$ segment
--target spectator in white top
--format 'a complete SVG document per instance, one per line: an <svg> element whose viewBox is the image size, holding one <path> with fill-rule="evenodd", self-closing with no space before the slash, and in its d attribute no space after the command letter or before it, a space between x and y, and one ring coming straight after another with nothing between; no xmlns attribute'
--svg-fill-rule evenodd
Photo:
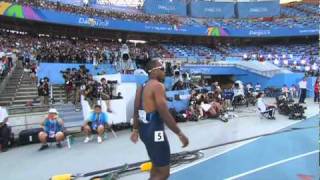
<svg viewBox="0 0 320 180"><path fill-rule="evenodd" d="M299 83L300 94L299 103L305 103L305 99L307 94L307 80L305 76Z"/></svg>
<svg viewBox="0 0 320 180"><path fill-rule="evenodd" d="M11 128L8 126L7 121L8 123L8 114L6 109L0 106L0 151L3 152L7 151L11 134Z"/></svg>
<svg viewBox="0 0 320 180"><path fill-rule="evenodd" d="M298 97L297 93L297 89L295 85L293 83L292 86L290 88L290 95L294 98Z"/></svg>
<svg viewBox="0 0 320 180"><path fill-rule="evenodd" d="M259 92L257 96L257 107L260 113L268 115L268 118L271 119L275 119L274 115L275 113L275 107L277 106L270 104L266 104L263 99L264 95L264 93L263 92Z"/></svg>
<svg viewBox="0 0 320 180"><path fill-rule="evenodd" d="M284 84L281 90L282 94L287 98L289 97L289 89L287 85L285 84Z"/></svg>

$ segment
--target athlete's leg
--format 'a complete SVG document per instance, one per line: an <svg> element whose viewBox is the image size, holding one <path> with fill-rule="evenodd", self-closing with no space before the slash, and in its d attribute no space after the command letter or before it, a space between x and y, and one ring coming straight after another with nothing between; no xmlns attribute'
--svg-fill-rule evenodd
<svg viewBox="0 0 320 180"><path fill-rule="evenodd" d="M156 174L153 178L152 180L167 180L169 178L170 172L170 166L164 166L162 167L155 167Z"/></svg>

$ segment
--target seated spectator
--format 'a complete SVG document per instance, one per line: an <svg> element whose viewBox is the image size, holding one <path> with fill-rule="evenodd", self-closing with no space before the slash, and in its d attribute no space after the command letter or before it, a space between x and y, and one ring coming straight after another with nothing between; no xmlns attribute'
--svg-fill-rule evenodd
<svg viewBox="0 0 320 180"><path fill-rule="evenodd" d="M54 142L55 140L57 148L62 148L61 142L64 140L65 136L63 131L64 129L64 121L60 118L58 117L58 113L56 109L52 108L51 108L48 113L48 115L45 119L41 124L41 126L43 129L44 130L39 133L39 139L42 144L42 145L39 150L40 151L47 149L49 147L47 143L48 142Z"/></svg>
<svg viewBox="0 0 320 180"><path fill-rule="evenodd" d="M95 111L91 113L88 118L85 122L83 126L83 130L86 136L84 143L87 143L92 140L91 134L94 133L95 133L99 136L97 136L97 141L99 144L102 143L103 139L103 134L104 136L105 129L108 125L108 115L104 112L101 111L101 106L99 105L95 105L94 110Z"/></svg>
<svg viewBox="0 0 320 180"><path fill-rule="evenodd" d="M234 92L233 102L232 100L233 104L239 104L240 102L244 97L244 90L242 84L238 82L236 82L233 87L233 94Z"/></svg>
<svg viewBox="0 0 320 180"><path fill-rule="evenodd" d="M7 125L8 119L8 114L6 109L0 106L0 151L3 152L7 151L10 139L11 133L11 128Z"/></svg>
<svg viewBox="0 0 320 180"><path fill-rule="evenodd" d="M274 114L275 114L275 110L276 106L271 104L266 104L263 99L264 95L264 93L263 92L259 92L257 96L257 107L260 113L268 115L268 118L273 119L275 119Z"/></svg>

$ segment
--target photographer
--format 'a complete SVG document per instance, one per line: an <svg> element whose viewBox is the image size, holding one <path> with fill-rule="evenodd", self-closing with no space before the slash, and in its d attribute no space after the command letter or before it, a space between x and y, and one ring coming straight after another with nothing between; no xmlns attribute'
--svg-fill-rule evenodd
<svg viewBox="0 0 320 180"><path fill-rule="evenodd" d="M75 75L74 73L72 80L73 78L73 90L72 95L74 99L74 102L73 103L77 106L79 106L80 100L80 91L81 85L85 83L86 78L84 72L83 74L83 70L79 69L81 70L75 72Z"/></svg>
<svg viewBox="0 0 320 180"><path fill-rule="evenodd" d="M40 97L40 101L41 105L48 105L49 103L49 82L48 82L49 80L46 76L44 79L40 79L40 80L38 88L38 96Z"/></svg>
<svg viewBox="0 0 320 180"><path fill-rule="evenodd" d="M93 79L92 75L89 75L86 87L85 94L85 98L88 102L91 108L93 108L94 104L98 103L97 102L98 94L98 86L99 84L95 81Z"/></svg>
<svg viewBox="0 0 320 180"><path fill-rule="evenodd" d="M111 90L105 78L102 78L101 81L101 83L99 87L98 88L99 98L104 101L106 102L107 107L107 111L110 112L111 112L110 105L111 94Z"/></svg>

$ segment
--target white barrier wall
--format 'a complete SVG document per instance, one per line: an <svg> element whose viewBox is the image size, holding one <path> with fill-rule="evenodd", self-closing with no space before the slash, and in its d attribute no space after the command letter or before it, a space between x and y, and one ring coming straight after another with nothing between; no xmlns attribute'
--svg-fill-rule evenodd
<svg viewBox="0 0 320 180"><path fill-rule="evenodd" d="M124 83L117 86L117 94L119 91L122 95L123 99L115 99L110 101L110 108L112 112L113 113L108 113L107 111L107 107L105 101L99 101L96 103L101 104L103 112L107 112L108 116L109 116L110 124L117 124L119 123L130 122L130 120L133 116L133 112L135 95L137 86L136 83ZM86 120L91 111L92 111L90 107L88 102L82 98L81 102L84 120Z"/></svg>

